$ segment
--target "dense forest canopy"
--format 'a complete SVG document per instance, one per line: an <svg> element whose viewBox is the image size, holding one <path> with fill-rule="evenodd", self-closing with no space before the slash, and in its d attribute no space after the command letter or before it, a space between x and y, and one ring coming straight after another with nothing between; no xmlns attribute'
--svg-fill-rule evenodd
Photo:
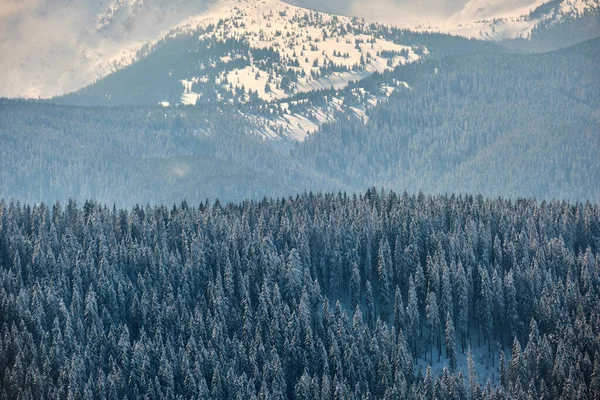
<svg viewBox="0 0 600 400"><path fill-rule="evenodd" d="M81 398L90 399L143 398L319 399L405 398L470 399L540 398L591 399L600 398L600 253L600 208L588 203L545 202L462 196L410 196L372 189L361 195L317 194L234 204L208 203L119 209L91 202L48 205L0 201L0 398Z"/></svg>

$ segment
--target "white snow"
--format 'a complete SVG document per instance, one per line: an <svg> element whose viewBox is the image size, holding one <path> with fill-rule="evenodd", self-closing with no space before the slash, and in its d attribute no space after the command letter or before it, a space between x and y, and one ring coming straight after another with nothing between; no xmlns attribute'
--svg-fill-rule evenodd
<svg viewBox="0 0 600 400"><path fill-rule="evenodd" d="M488 346L482 342L482 346L478 346L474 339L471 349L473 359L480 385L484 387L489 379L492 386L497 386L500 380L499 367L499 353L495 345L493 345L493 361L488 354ZM445 366L449 369L449 361L445 357L445 346L442 344L442 355L439 362L436 348L433 349L433 363L430 359L430 353L427 354L427 361L423 358L419 358L416 365L417 369L421 369L424 376L427 367L431 366L433 375L441 375ZM463 353L458 345L456 348L457 364L457 371L460 371L467 381L469 375L467 358L468 350ZM510 362L511 352L510 347L505 347L503 350L505 354L505 363Z"/></svg>
<svg viewBox="0 0 600 400"><path fill-rule="evenodd" d="M405 82L393 80L390 85L382 85L376 93L370 93L361 87L353 88L346 99L342 96L348 92L339 92L332 96L323 96L323 105L315 106L316 105L301 107L307 103L307 99L296 100L289 102L277 102L267 105L273 114L275 109L279 109L284 115L270 117L266 117L262 114L247 113L243 115L255 125L259 127L256 133L266 139L288 138L293 140L304 141L306 137L317 132L324 123L334 122L340 111L342 115L360 120L366 123L369 119L366 111L386 100L394 91L410 89L409 85ZM348 99L348 105L344 101Z"/></svg>
<svg viewBox="0 0 600 400"><path fill-rule="evenodd" d="M372 22L420 31L444 32L475 38L494 40L528 36L533 28L541 22L558 23L567 18L580 16L589 10L599 10L600 0L562 0L556 11L533 19L528 17L529 12L550 0L352 0L348 2L347 14L365 17L366 23L348 17L319 13L288 4L280 0L179 0L175 2L160 0L113 0L109 3L65 0L55 0L50 7L43 7L44 2L34 1L9 3L0 7L0 82L0 97L50 97L76 90L132 63L142 57L160 40L210 24L223 23L216 28L217 38L246 37L253 48L264 48L272 46L286 56L292 57L295 51L301 68L308 74L315 59L328 60L347 67L357 63L369 44L363 43L357 51L352 34L334 36L332 25L342 26L348 23L361 26L368 32L368 23ZM380 71L387 62L376 57L373 49L373 59L369 61L370 66ZM301 57L299 50L312 40L319 50L307 48ZM392 58L392 65L414 60L412 53L407 60ZM377 40L375 46L384 49L395 45ZM333 56L333 49L340 52L348 57ZM327 40L322 36L323 25L328 35ZM230 62L226 55L221 61Z"/></svg>
<svg viewBox="0 0 600 400"><path fill-rule="evenodd" d="M403 28L419 31L440 32L487 40L499 40L520 37L527 37L539 22L552 19L557 22L563 21L566 15L576 17L581 15L587 10L600 8L599 0L563 0L560 4L560 14L556 15L552 13L535 19L528 18L528 13L551 0L455 0L451 1L441 0L355 0L351 2L350 13L354 15L361 15L371 22L385 23Z"/></svg>
<svg viewBox="0 0 600 400"><path fill-rule="evenodd" d="M200 100L201 94L195 93L184 93L181 98L181 100L182 104L187 105L196 105L196 104L199 98Z"/></svg>
<svg viewBox="0 0 600 400"><path fill-rule="evenodd" d="M246 40L252 49L273 49L278 52L282 61L279 67L298 72L302 72L307 76L299 78L288 93L279 87L282 77L272 70L260 69L251 55L250 66L225 72L217 82L237 94L243 87L246 93L252 89L262 100L275 101L286 98L291 94L302 93L329 88L340 89L346 87L348 83L366 78L375 72L381 72L419 59L413 48L377 38L371 34L369 26L363 22L348 17L319 13L291 5L278 0L252 0L238 1L226 0L214 4L206 13L190 18L178 26L177 32L195 31L200 27L215 24L215 29L199 36L200 40L214 37L223 41L233 38ZM346 70L315 77L311 73L320 73L329 62ZM356 34L345 32L348 25L364 33ZM379 52L388 52L392 56L382 57ZM230 57L220 57L223 62L229 61Z"/></svg>
<svg viewBox="0 0 600 400"><path fill-rule="evenodd" d="M250 90L258 92L261 99L269 101L285 98L286 96L284 91L276 88L276 81L273 80L269 83L269 74L253 66L248 66L242 69L235 69L228 72L226 78L228 83L237 89L245 88L246 92ZM268 94L266 90L267 82L270 88Z"/></svg>

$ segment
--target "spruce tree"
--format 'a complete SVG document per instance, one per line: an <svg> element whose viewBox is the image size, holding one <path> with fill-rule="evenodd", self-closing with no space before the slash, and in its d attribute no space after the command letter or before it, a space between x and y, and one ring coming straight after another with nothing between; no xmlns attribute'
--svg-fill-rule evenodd
<svg viewBox="0 0 600 400"><path fill-rule="evenodd" d="M449 361L450 369L451 371L455 371L457 367L457 362L455 346L455 331L453 322L449 311L446 315L445 340L446 352L446 357Z"/></svg>

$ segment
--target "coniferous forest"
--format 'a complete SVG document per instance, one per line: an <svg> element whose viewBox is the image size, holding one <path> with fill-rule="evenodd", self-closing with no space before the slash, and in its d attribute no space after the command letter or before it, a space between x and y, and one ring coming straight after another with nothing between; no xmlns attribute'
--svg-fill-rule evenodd
<svg viewBox="0 0 600 400"><path fill-rule="evenodd" d="M185 400L600 400L600 0L109 0L0 0L0 241L0 400Z"/></svg>
<svg viewBox="0 0 600 400"><path fill-rule="evenodd" d="M0 399L37 399L46 398L91 399L143 398L254 399L539 399L600 399L600 209L598 205L553 201L486 199L481 197L446 195L409 195L371 189L360 195L308 193L295 197L226 204L211 202L118 209L91 202L48 205L0 201Z"/></svg>
<svg viewBox="0 0 600 400"><path fill-rule="evenodd" d="M282 140L263 140L258 133L262 127L252 126L244 115L258 105L163 107L155 106L107 107L68 106L0 98L0 198L48 204L73 198L80 202L90 199L127 208L137 204L171 204L186 199L195 204L206 200L238 201L293 195L307 190L359 192L373 186L414 194L465 193L514 198L534 196L541 201L556 199L600 203L600 79L596 68L600 63L600 38L554 52L539 54L485 54L459 55L412 64L362 80L359 89L371 91L394 80L405 82L410 87L401 89L367 113L362 121L342 114L301 143ZM325 97L339 97L349 102L353 88L307 94L305 100L318 104ZM448 49L459 47L448 42Z"/></svg>

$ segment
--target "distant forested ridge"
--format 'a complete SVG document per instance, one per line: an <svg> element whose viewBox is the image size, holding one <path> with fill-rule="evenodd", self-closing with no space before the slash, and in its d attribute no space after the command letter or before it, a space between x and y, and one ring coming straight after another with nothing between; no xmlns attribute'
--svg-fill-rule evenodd
<svg viewBox="0 0 600 400"><path fill-rule="evenodd" d="M0 99L0 197L33 203L91 199L104 203L130 207L137 203L172 203L184 198L194 202L217 198L227 201L291 195L307 190L354 191L373 186L414 193L466 193L515 198L533 196L539 199L600 202L600 38L576 46L544 54L508 54L504 53L460 55L410 64L383 74L376 74L344 90L326 90L299 96L295 100L308 102L303 112L335 98L351 107L362 100L351 93L373 92L393 84L395 91L359 118L341 113L301 144L283 139L263 141L259 134L264 127L255 120L265 117L275 120L293 114L293 106L275 103L239 105L199 105L195 107L75 107ZM459 47L461 42L448 40L448 47Z"/></svg>
<svg viewBox="0 0 600 400"><path fill-rule="evenodd" d="M293 161L270 144L248 134L252 127L235 112L222 110L217 107L201 108L164 109L160 107L105 108L101 107L70 107L0 99L0 197L13 198L21 201L53 203L57 200L78 199L93 199L124 206L139 203L170 203L185 198L196 202L218 198L229 201L240 201L246 198L258 198L280 194L291 195L307 188L341 188L326 177L314 175L310 167Z"/></svg>
<svg viewBox="0 0 600 400"><path fill-rule="evenodd" d="M447 58L441 61L407 66L396 71L394 77L409 84L410 90L397 91L390 99L368 113L368 122L347 118L325 127L296 148L295 154L317 170L345 182L362 182L365 187L373 185L415 192L421 190L431 193L479 193L490 196L553 198L600 202L600 74L597 67L600 63L600 39L555 52L534 55L502 54Z"/></svg>
<svg viewBox="0 0 600 400"><path fill-rule="evenodd" d="M89 399L146 398L254 399L417 399L600 398L600 209L597 204L495 199L467 196L409 196L372 189L361 195L310 193L291 198L246 201L236 204L208 203L119 209L89 202L79 205L72 201L51 206L0 201L0 399L80 398Z"/></svg>

